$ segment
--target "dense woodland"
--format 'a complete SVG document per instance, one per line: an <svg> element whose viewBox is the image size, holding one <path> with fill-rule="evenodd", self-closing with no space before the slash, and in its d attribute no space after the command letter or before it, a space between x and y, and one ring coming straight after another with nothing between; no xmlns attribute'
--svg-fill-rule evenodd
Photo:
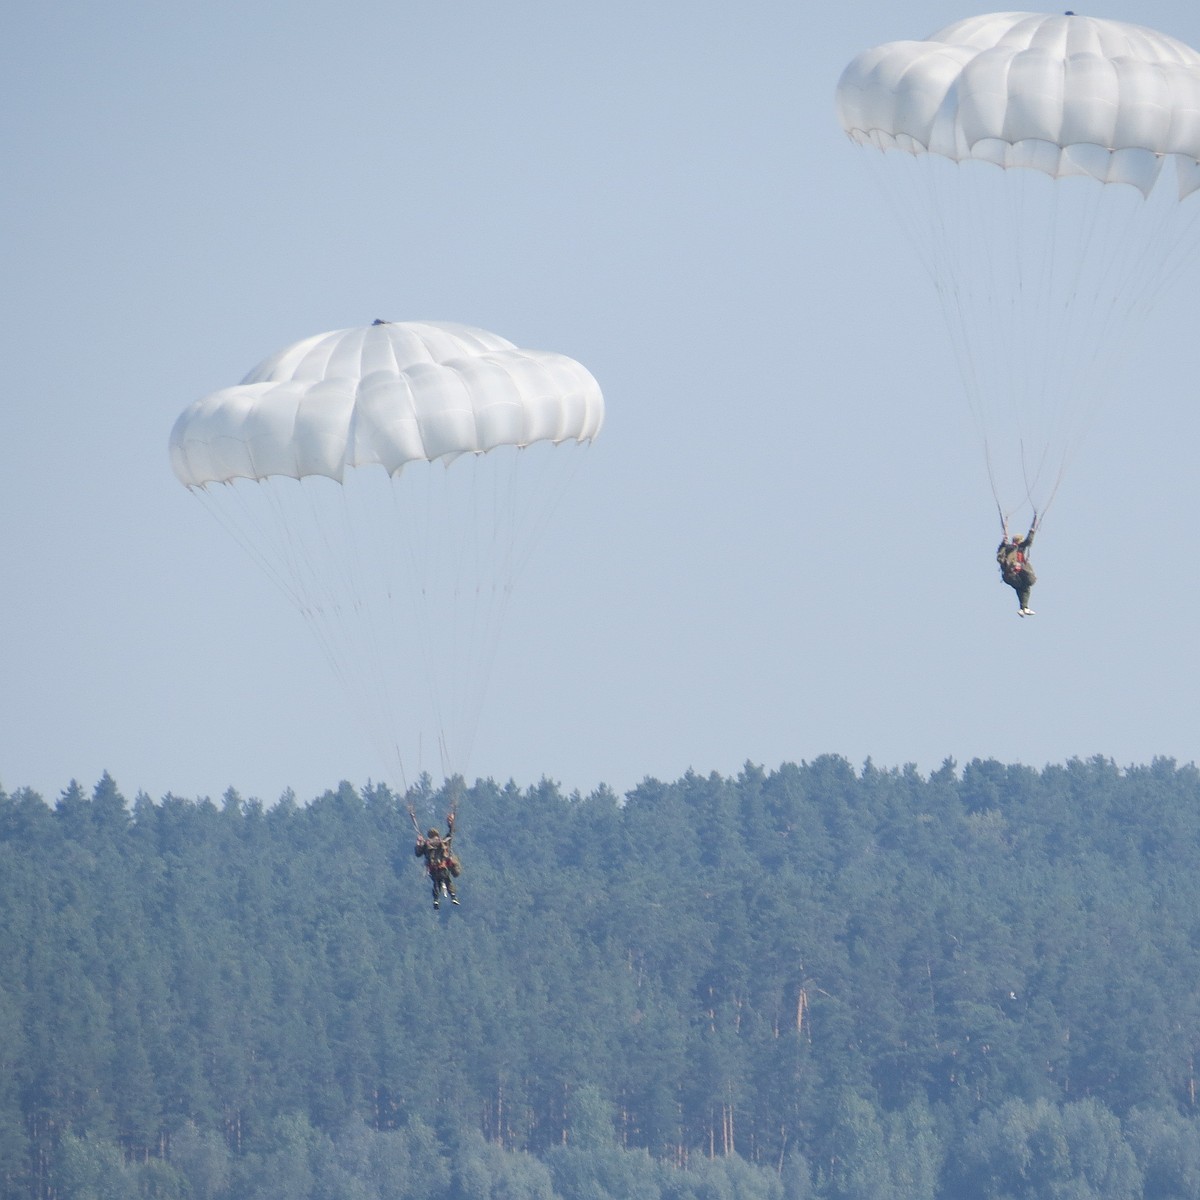
<svg viewBox="0 0 1200 1200"><path fill-rule="evenodd" d="M406 807L441 825L449 797L424 783L407 797L346 784L310 802L124 797L107 774L90 793L73 783L52 803L27 790L0 794L0 1192L5 1198L280 1200L947 1200L1022 1197L1121 1200L1200 1197L1196 1054L1200 1039L1200 771L1165 760L1123 770L1103 758L1034 770L987 760L922 775L826 758L777 770L644 783L624 798L477 782L458 801L462 907L433 912Z"/></svg>

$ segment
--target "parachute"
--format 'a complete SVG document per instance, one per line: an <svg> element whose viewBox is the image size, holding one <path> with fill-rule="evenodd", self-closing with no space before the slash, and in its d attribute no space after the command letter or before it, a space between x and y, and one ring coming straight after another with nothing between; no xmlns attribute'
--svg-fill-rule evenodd
<svg viewBox="0 0 1200 1200"><path fill-rule="evenodd" d="M465 771L512 586L578 462L578 449L599 434L605 411L599 386L584 366L560 354L523 349L488 331L449 322L376 322L372 326L324 333L289 346L254 368L239 385L214 392L190 405L175 422L168 447L174 473L210 510L288 596L314 633L389 776L408 789L411 772L437 765L448 779Z"/></svg>
<svg viewBox="0 0 1200 1200"><path fill-rule="evenodd" d="M922 41L898 41L864 51L847 66L837 86L836 105L841 127L857 145L880 151L877 174L933 280L949 330L962 384L981 442L992 492L1004 517L1026 504L1044 513L1092 421L1120 386L1120 373L1147 318L1196 247L1200 188L1200 54L1179 41L1145 27L1071 14L996 13L957 21Z"/></svg>

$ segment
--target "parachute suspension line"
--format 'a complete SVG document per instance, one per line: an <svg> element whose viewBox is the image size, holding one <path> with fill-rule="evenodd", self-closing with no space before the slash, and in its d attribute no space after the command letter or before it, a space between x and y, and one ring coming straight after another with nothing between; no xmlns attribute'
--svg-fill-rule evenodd
<svg viewBox="0 0 1200 1200"><path fill-rule="evenodd" d="M482 524L485 514L480 495L482 474L491 464L484 461L485 456L476 455L460 464L446 464L445 471L456 470L468 472L469 477L465 495L465 507L457 526L448 531L458 542L452 561L463 566L454 575L452 608L455 613L451 658L452 670L462 658L464 671L468 661L477 681L476 692L486 688L487 669L479 662L480 653L487 653L483 642L484 610L493 602L497 579L485 564L485 553L488 547L488 531ZM473 722L479 703L475 697L462 696L457 711L441 718L439 730L439 749L443 776L447 781L469 760L475 729ZM439 694L439 711L445 713Z"/></svg>
<svg viewBox="0 0 1200 1200"><path fill-rule="evenodd" d="M511 539L511 521L506 521L502 499L506 484L511 492L511 474L505 462L507 448L499 448L488 455L476 455L461 468L471 474L465 496L466 507L458 534L461 540L458 561L465 564L461 579L456 582L457 602L461 605L463 634L460 651L476 679L476 687L462 694L452 722L457 740L455 755L445 745L443 771L450 782L469 761L491 676L511 584L506 564L505 527Z"/></svg>
<svg viewBox="0 0 1200 1200"><path fill-rule="evenodd" d="M977 363L968 338L962 314L966 308L967 275L962 266L954 227L962 222L962 214L954 210L955 189L939 186L939 175L961 171L963 165L897 148L867 151L866 155L879 189L933 288L950 340L952 354L968 405L979 426L987 428L979 407L982 390Z"/></svg>
<svg viewBox="0 0 1200 1200"><path fill-rule="evenodd" d="M379 658L381 637L377 627L379 614L361 602L364 560L369 562L369 531L362 530L351 511L343 486L323 476L301 478L237 479L221 485L221 496L209 496L209 488L197 488L207 509L286 598L306 626L348 700L358 722L379 750L380 714L391 710L380 694L389 684L385 674L381 680L361 670L363 662ZM401 782L407 785L399 752L392 747ZM331 488L336 490L342 501L329 506ZM321 562L334 562L336 570L321 570ZM340 515L340 520L328 511L331 507Z"/></svg>
<svg viewBox="0 0 1200 1200"><path fill-rule="evenodd" d="M1145 199L1130 185L1103 185L1091 180L1068 180L1086 206L1085 219L1078 222L1078 239L1072 259L1076 267L1065 297L1066 315L1063 341L1071 350L1056 361L1062 400L1050 409L1057 420L1049 433L1058 455L1057 475L1042 511L1048 508L1068 468L1121 383L1117 369L1136 333L1130 321L1132 297L1130 271L1146 261L1154 242L1146 240L1144 227Z"/></svg>
<svg viewBox="0 0 1200 1200"><path fill-rule="evenodd" d="M995 205L987 206L992 193L1005 183L1001 170L987 163L931 163L928 175L931 185L930 212L947 217L951 223L936 235L945 247L943 276L953 282L953 304L945 313L964 387L968 408L987 449L991 469L990 482L994 492L1003 491L995 476L995 443L1005 424L1002 414L1013 412L1013 400L1021 398L1026 382L1015 372L1019 357L1005 351L1014 336L1014 319L1019 310L1012 298L1017 291L993 284L1022 265L1004 254L1004 246L1011 244L1011 234L979 236L979 226L1014 219L1011 209L994 213ZM980 330L995 331L990 338L980 338Z"/></svg>
<svg viewBox="0 0 1200 1200"><path fill-rule="evenodd" d="M327 636L321 619L323 605L310 558L283 510L278 485L294 484L299 489L299 482L285 479L269 480L265 479L236 479L222 484L224 498L231 499L230 503L210 503L215 499L206 488L197 489L205 500L207 509L291 603L304 621L316 632L323 651L336 670L336 656Z"/></svg>
<svg viewBox="0 0 1200 1200"><path fill-rule="evenodd" d="M318 547L328 554L329 535L316 510L313 493L321 482L332 488L333 481L304 478L282 480L283 488L263 488L267 506L274 518L276 544L283 546L301 603L300 614L309 627L338 682L351 697L355 695L348 669L346 635L338 633L343 606L334 590L334 579L317 568L321 558ZM308 527L309 536L296 536L297 530ZM295 516L288 516L291 508L297 509Z"/></svg>
<svg viewBox="0 0 1200 1200"><path fill-rule="evenodd" d="M299 611L303 612L304 600L298 585L293 546L287 538L280 538L277 529L279 522L267 522L267 502L263 497L268 481L240 478L214 485L208 484L192 488L214 520L233 537L235 541Z"/></svg>
<svg viewBox="0 0 1200 1200"><path fill-rule="evenodd" d="M956 162L933 155L881 148L866 155L878 185L933 289L947 334L952 361L976 435L981 439L993 499L1001 502L991 441L997 421L989 397L993 390L1012 395L1016 382L988 385L984 378L1000 369L1012 372L1006 360L986 366L979 356L967 315L975 308L983 308L988 317L980 323L995 328L1002 324L1005 315L998 310L998 289L986 287L979 291L971 285L978 272L969 269L968 250L985 255L986 277L995 275L995 264L987 241L970 242L968 235L978 204L979 178L994 169L985 164Z"/></svg>
<svg viewBox="0 0 1200 1200"><path fill-rule="evenodd" d="M1111 325L1112 305L1125 289L1114 277L1129 239L1125 229L1141 197L1131 188L1106 187L1091 179L1053 179L1032 170L1013 170L1007 179L1015 201L1007 236L1026 271L1012 291L1015 306L1005 358L1025 369L1015 382L1011 409L998 394L994 428L1001 430L1006 411L1014 422L1008 433L1014 449L1008 460L1020 468L1020 486L1034 509L1044 512L1115 386L1114 368L1129 337L1123 322Z"/></svg>
<svg viewBox="0 0 1200 1200"><path fill-rule="evenodd" d="M1001 520L1002 528L1007 531L1009 520L1017 510L1017 506L1006 509L1003 504L999 490L996 484L990 447L985 437L984 442L984 451L989 482L993 499ZM1032 501L1027 493L1026 501L1032 505Z"/></svg>
<svg viewBox="0 0 1200 1200"><path fill-rule="evenodd" d="M391 510L390 524L396 540L395 553L401 564L402 590L407 600L412 654L397 661L413 665L405 674L409 688L419 688L423 679L433 711L439 755L442 751L445 719L441 707L433 654L434 641L431 634L418 635L415 631L437 629L438 625L429 624L434 618L430 581L443 575L441 559L446 549L432 533L435 485L434 472L443 463L410 463L392 477L390 490ZM423 737L418 743L417 773L425 772Z"/></svg>
<svg viewBox="0 0 1200 1200"><path fill-rule="evenodd" d="M1027 486L1024 500L1036 518L1040 526L1056 495L1064 473L1065 468L1060 467L1048 497L1039 504L1033 493L1032 488ZM1005 510L994 481L990 452L985 446L989 480L995 505L1000 518L1003 530L1007 533L1009 520L1017 510L1016 506Z"/></svg>
<svg viewBox="0 0 1200 1200"><path fill-rule="evenodd" d="M1036 345L1033 360L1043 366L1033 379L1026 373L1018 423L1015 431L1026 499L1037 512L1040 482L1050 456L1056 453L1056 435L1070 401L1070 384L1066 376L1070 356L1063 348L1071 344L1070 328L1075 310L1071 300L1078 288L1077 278L1067 283L1062 295L1054 289L1060 273L1070 273L1071 255L1064 251L1059 233L1064 217L1062 182L1040 175L1035 179L1027 169L1011 182L1016 183L1021 205L1010 235L1024 258L1031 252L1037 257L1038 277L1028 292L1017 299L1028 318L1016 336ZM1028 211L1034 207L1034 189L1045 191L1049 202L1049 219L1043 243L1031 246L1028 231L1037 227L1036 215ZM1036 460L1031 469L1030 445L1041 448L1033 453ZM1040 428L1037 418L1040 413L1048 423ZM1038 312L1040 299L1045 298L1045 311ZM1019 353L1019 342L1015 342L1009 353Z"/></svg>
<svg viewBox="0 0 1200 1200"><path fill-rule="evenodd" d="M978 238L973 231L991 187L1000 185L1000 170L986 163L931 163L929 211L935 214L947 213L952 223L938 235L945 247L943 277L953 281L953 304L944 311L945 323L950 333L969 411L988 458L989 485L998 500L1003 490L996 476L996 439L1001 427L997 396L1019 397L1023 382L1014 374L1014 359L1008 354L987 353L991 345L979 338L977 329L1006 330L1012 325L1012 311L1004 308L1005 289L987 285L1012 264L1001 260L993 237Z"/></svg>
<svg viewBox="0 0 1200 1200"><path fill-rule="evenodd" d="M428 472L432 489L438 496L431 495L426 550L438 564L439 577L427 577L425 603L429 613L440 603L445 603L450 622L443 640L445 663L431 661L430 679L437 722L435 730L439 767L443 780L449 776L465 752L460 715L451 706L454 693L453 680L467 671L473 632L473 620L469 612L464 618L464 605L473 612L478 597L471 591L477 584L479 567L477 557L472 554L472 522L475 518L475 479L470 477L462 510L448 510L445 525L438 525L436 514L442 503L441 496L449 494L450 471L470 473L480 462L477 456L431 463ZM445 591L439 600L439 578Z"/></svg>
<svg viewBox="0 0 1200 1200"><path fill-rule="evenodd" d="M938 162L933 155L925 174L929 195L925 202L940 263L935 280L966 401L984 448L990 491L1003 512L1006 488L996 476L997 452L1004 444L1031 440L1030 414L1042 411L1043 378L1032 379L1020 368L1028 360L1026 305L1039 294L1039 276L1051 268L1052 256L1042 246L1036 254L1022 253L1020 233L1027 222L1027 200L1022 183L989 162ZM1026 476L1038 473L1027 460L1020 464ZM1035 326L1046 337L1044 320Z"/></svg>
<svg viewBox="0 0 1200 1200"><path fill-rule="evenodd" d="M1066 462L1060 466L1059 472L1048 495L1040 507L1035 508L1036 518L1040 528L1057 495L1059 487L1066 472Z"/></svg>
<svg viewBox="0 0 1200 1200"><path fill-rule="evenodd" d="M518 532L517 489L521 477L517 467L520 451L516 448L500 447L475 462L470 495L472 511L468 524L474 543L471 549L477 563L473 577L482 582L486 592L477 588L473 597L470 623L473 666L479 685L463 698L463 709L460 719L464 734L464 763L468 761L492 679L498 650L513 587L513 544ZM453 779L459 772L449 772L448 777Z"/></svg>
<svg viewBox="0 0 1200 1200"><path fill-rule="evenodd" d="M1066 463L1065 459L1059 463L1057 472L1048 494L1043 499L1040 491L1035 493L1033 482L1026 478L1026 500L1039 523L1052 504L1062 480L1066 470ZM1024 469L1024 448L1022 444L1022 464Z"/></svg>
<svg viewBox="0 0 1200 1200"><path fill-rule="evenodd" d="M514 542L513 575L515 580L523 573L537 547L554 521L566 495L574 486L575 477L582 467L581 447L559 443L544 443L518 448L517 454L523 459L529 457L545 460L536 464L533 472L526 468L524 473L538 476L539 484L537 496L531 491L521 496L521 510L515 513L517 526L527 532L524 538Z"/></svg>
<svg viewBox="0 0 1200 1200"><path fill-rule="evenodd" d="M982 272L990 294L1007 301L1005 309L997 309L976 333L984 346L993 346L994 371L1004 370L1000 382L987 388L981 405L984 427L1008 445L1004 461L1018 470L1023 497L1036 511L1048 472L1056 470L1060 431L1068 421L1072 390L1070 383L1074 279L1063 285L1063 276L1070 276L1071 251L1063 245L1062 228L1065 222L1062 182L1026 168L1003 170L981 163L987 173L993 208L981 203L974 207L981 219L975 234L988 246L989 262ZM1007 480L1000 490L1013 494L1016 478Z"/></svg>
<svg viewBox="0 0 1200 1200"><path fill-rule="evenodd" d="M1086 225L1082 222L1067 313L1074 323L1063 339L1074 351L1056 361L1060 376L1070 370L1071 376L1060 383L1063 400L1054 410L1057 420L1050 443L1060 448L1057 476L1050 494L1053 499L1068 467L1123 382L1118 368L1135 342L1151 306L1146 304L1170 252L1170 241L1161 239L1161 216L1169 218L1170 206L1164 207L1161 191L1144 196L1130 185L1102 185L1086 179L1071 182L1089 202Z"/></svg>
<svg viewBox="0 0 1200 1200"><path fill-rule="evenodd" d="M504 473L504 447L485 455L479 455L466 465L472 474L467 494L468 509L461 532L463 541L461 561L470 564L462 579L465 635L462 653L469 659L478 684L471 692L463 694L455 719L459 742L457 760L448 754L444 770L449 785L470 758L486 693L490 683L508 591L504 562L505 548L500 533L503 526L503 515L498 504Z"/></svg>
<svg viewBox="0 0 1200 1200"><path fill-rule="evenodd" d="M1069 222L1059 223L1060 235L1066 228L1077 237L1068 259L1075 267L1064 297L1063 344L1068 348L1058 361L1051 354L1048 359L1056 365L1061 400L1048 408L1056 420L1047 434L1057 456L1057 471L1049 493L1039 508L1047 512L1070 465L1119 387L1119 367L1134 336L1125 314L1119 311L1128 293L1123 264L1136 263L1141 254L1138 222L1143 199L1131 185L1105 185L1089 179L1063 181L1079 199L1084 214L1073 228Z"/></svg>
<svg viewBox="0 0 1200 1200"><path fill-rule="evenodd" d="M302 553L306 620L349 704L356 721L393 779L407 786L403 760L391 736L389 716L394 710L388 673L370 669L373 663L389 661L389 610L371 576L387 562L386 546L380 553L380 533L371 515L370 493L383 485L383 475L374 469L348 471L341 482L321 476L306 476L294 482L298 497L296 520L286 520L279 492L281 522L289 531L306 530L306 535L295 540Z"/></svg>
<svg viewBox="0 0 1200 1200"><path fill-rule="evenodd" d="M962 315L966 308L965 283L966 275L957 259L957 245L951 221L962 221L940 197L948 191L953 196L953 189L939 189L937 174L949 170L961 170L960 165L943 162L928 163L912 154L902 166L913 175L914 190L908 196L907 205L915 210L914 217L924 212L927 229L924 234L917 232L914 220L902 220L909 228L910 240L916 249L933 284L959 377L963 385L965 398L978 426L987 427L979 408L983 390L976 361ZM886 190L891 191L894 211L903 212L903 206L895 202L899 191L889 186ZM894 174L888 171L885 164L879 174L890 184ZM990 452L985 439L985 452L991 474ZM904 172L897 172L897 183Z"/></svg>
<svg viewBox="0 0 1200 1200"><path fill-rule="evenodd" d="M1178 228L1170 237L1170 252L1165 254L1166 262L1163 268L1161 292L1166 293L1189 267L1200 242L1200 193L1193 192L1175 202L1178 215L1174 222ZM1165 211L1160 223L1165 226L1171 218Z"/></svg>
<svg viewBox="0 0 1200 1200"><path fill-rule="evenodd" d="M985 436L984 443L984 452L988 477L992 495L1001 519L1002 526L1006 531L1008 518L1012 513L1004 510L998 490L996 485L989 443Z"/></svg>
<svg viewBox="0 0 1200 1200"><path fill-rule="evenodd" d="M1190 251L1195 249L1198 209L1189 196L1179 199L1170 193L1168 180L1161 179L1149 195L1139 198L1129 216L1130 231L1127 243L1130 249L1123 263L1124 276L1119 282L1119 295L1126 299L1125 310L1130 314L1141 308L1143 317L1149 314L1177 277L1190 263Z"/></svg>
<svg viewBox="0 0 1200 1200"><path fill-rule="evenodd" d="M465 780L461 774L456 773L446 780L446 790L449 796L448 815L447 813L449 823L456 824L460 802L465 792Z"/></svg>
<svg viewBox="0 0 1200 1200"><path fill-rule="evenodd" d="M448 780L463 770L468 762L485 700L512 586L512 543L520 524L513 518L516 475L515 448L501 447L484 454L465 454L451 462L413 463L404 469L405 479L392 490L392 518L406 577L403 586L413 618L407 625L414 632L408 685L424 684L434 721L436 752L442 776Z"/></svg>
<svg viewBox="0 0 1200 1200"><path fill-rule="evenodd" d="M342 608L334 629L344 631L348 651L346 677L348 694L357 698L361 723L375 745L375 750L407 791L408 777L394 722L399 709L396 691L401 679L395 672L376 668L376 664L404 662L401 645L404 630L398 619L395 573L397 561L386 507L375 502L378 492L393 492L393 482L380 465L368 465L349 469L337 490L335 509L337 528L328 529L324 544L328 560L340 564L336 579L341 588ZM320 512L314 496L313 522L320 524Z"/></svg>
<svg viewBox="0 0 1200 1200"><path fill-rule="evenodd" d="M479 564L470 577L484 581L485 588L477 591L469 625L473 669L479 685L465 694L457 723L464 735L462 750L468 757L493 678L503 630L516 585L526 570L577 471L581 468L580 448L573 445L568 453L554 443L538 443L533 445L500 447L470 464L474 471L470 493L471 517L463 522L474 543L464 550ZM454 777L465 760L451 761L447 777Z"/></svg>
<svg viewBox="0 0 1200 1200"><path fill-rule="evenodd" d="M924 162L900 151L892 151L897 167L929 167L916 175L927 196L922 204L916 187L906 208L896 200L900 182L913 183L902 171L879 170L883 188L906 229L923 208L928 229L925 239L913 239L919 257L933 280L967 402L985 446L992 495L1013 494L995 472L999 460L1016 467L1022 495L1043 512L1117 383L1113 369L1132 335L1130 305L1156 286L1157 260L1167 260L1173 243L1137 227L1143 198L1128 185L1101 185L1089 179L1054 179L1030 169L1003 170L988 163ZM953 171L957 186L938 188ZM1188 216L1200 225L1200 203ZM1002 443L1011 443L1014 449L997 458Z"/></svg>

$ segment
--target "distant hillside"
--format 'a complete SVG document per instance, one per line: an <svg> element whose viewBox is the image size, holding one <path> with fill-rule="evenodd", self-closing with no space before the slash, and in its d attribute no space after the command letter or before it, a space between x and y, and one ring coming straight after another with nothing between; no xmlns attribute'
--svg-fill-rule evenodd
<svg viewBox="0 0 1200 1200"><path fill-rule="evenodd" d="M719 1200L1200 1197L1195 1055L1200 1041L1200 771L1164 760L1125 770L1102 758L1036 770L994 762L948 763L930 777L827 757L777 770L644 783L624 798L477 782L458 801L461 907L435 913L413 846L410 802L422 826L442 824L449 799L425 783L408 797L347 784L308 803L137 797L130 806L107 774L89 794L73 782L52 805L27 790L0 794L0 1193L5 1197L319 1198Z"/></svg>

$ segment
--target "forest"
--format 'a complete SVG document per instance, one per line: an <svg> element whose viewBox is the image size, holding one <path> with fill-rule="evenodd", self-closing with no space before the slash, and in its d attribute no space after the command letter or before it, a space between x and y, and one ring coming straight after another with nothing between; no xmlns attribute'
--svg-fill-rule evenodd
<svg viewBox="0 0 1200 1200"><path fill-rule="evenodd" d="M481 1200L944 1200L1200 1198L1196 1052L1200 1043L1200 771L1165 759L1123 769L1104 757L1044 767L949 761L929 776L826 756L805 763L643 783L629 793L564 794L557 785L423 780L407 794L349 782L310 800L125 796L107 773L90 791L73 781L51 802L27 788L0 792L0 1194L7 1200ZM440 828L454 803L461 906L434 912L408 815Z"/></svg>

